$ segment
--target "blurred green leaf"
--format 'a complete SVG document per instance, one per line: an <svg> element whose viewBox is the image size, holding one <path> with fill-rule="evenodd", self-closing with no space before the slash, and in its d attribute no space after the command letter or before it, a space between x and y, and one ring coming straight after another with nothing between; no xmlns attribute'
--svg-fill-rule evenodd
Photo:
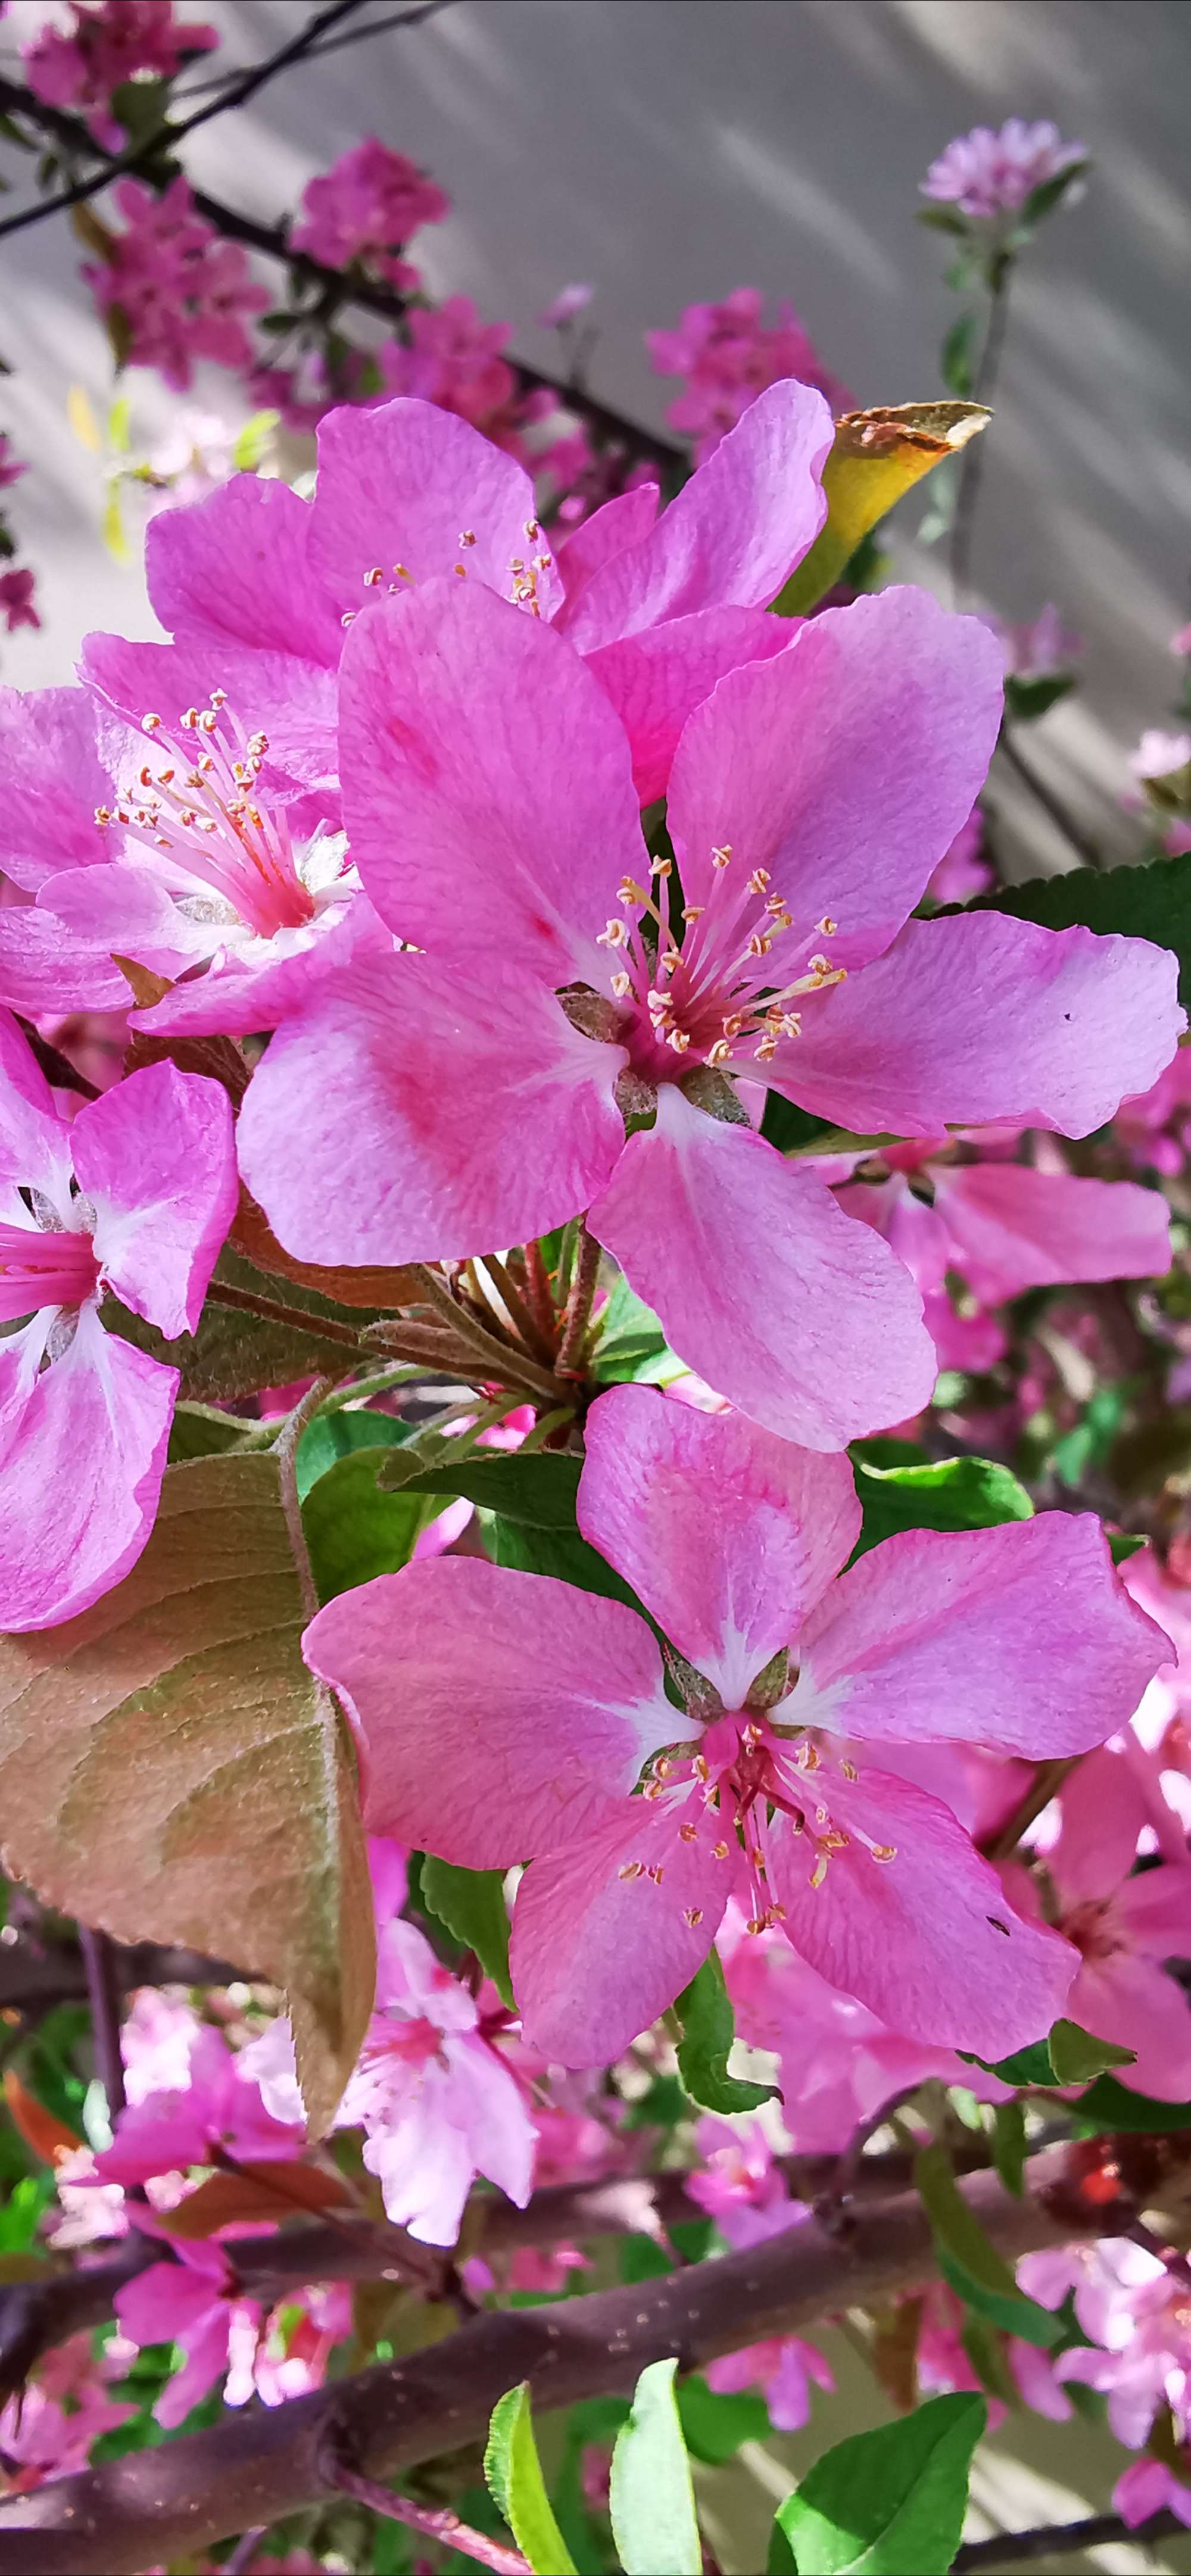
<svg viewBox="0 0 1191 2576"><path fill-rule="evenodd" d="M970 398L973 388L979 323L975 314L968 312L959 316L945 335L940 355L940 370L945 384L952 393L963 399Z"/></svg>
<svg viewBox="0 0 1191 2576"><path fill-rule="evenodd" d="M688 2451L698 2461L707 2465L720 2465L735 2456L746 2440L766 2441L771 2431L768 2409L762 2396L753 2390L716 2392L700 2374L693 2374L682 2381L676 2391L679 2419Z"/></svg>
<svg viewBox="0 0 1191 2576"><path fill-rule="evenodd" d="M378 1459L375 1449L364 1448L339 1458L312 1486L302 1507L303 1526L320 1604L381 1575L397 1571L409 1561L421 1530L435 1510L416 1493L381 1493L376 1482Z"/></svg>
<svg viewBox="0 0 1191 2576"><path fill-rule="evenodd" d="M735 2035L734 2015L718 1953L712 1948L693 1980L678 1997L674 2008L683 2032L676 2051L679 2073L689 2097L702 2108L723 2115L752 2111L776 2096L776 2087L733 2077L728 2072L727 2062Z"/></svg>
<svg viewBox="0 0 1191 2576"><path fill-rule="evenodd" d="M992 2138L992 2152L994 2166L1005 2188L1019 2199L1023 2193L1024 2166L1027 2142L1024 2109L1019 2101L1013 2100L995 2105Z"/></svg>
<svg viewBox="0 0 1191 2576"><path fill-rule="evenodd" d="M527 2381L505 2394L492 2413L483 2471L490 2491L536 2576L576 2576L574 2562L566 2548L545 2489L531 2419L529 2385Z"/></svg>
<svg viewBox="0 0 1191 2576"><path fill-rule="evenodd" d="M854 1476L864 1516L862 1531L852 1561L895 1533L910 1529L953 1531L981 1529L1033 1516L1033 1505L1027 1492L1010 1470L995 1462L964 1457L933 1463L877 1467L853 1456Z"/></svg>
<svg viewBox="0 0 1191 2576"><path fill-rule="evenodd" d="M1166 2101L1137 2092L1120 2084L1110 2073L1101 2075L1082 2097L1077 2107L1082 2121L1103 2130L1163 2133L1191 2128L1191 2102Z"/></svg>
<svg viewBox="0 0 1191 2576"><path fill-rule="evenodd" d="M423 1856L420 1878L420 1896L425 1906L461 1943L473 1950L509 2008L516 2009L509 1971L509 1919L504 1897L502 1872L468 1870L428 1854Z"/></svg>
<svg viewBox="0 0 1191 2576"><path fill-rule="evenodd" d="M1063 2324L1054 2314L1018 2290L1012 2271L997 2251L959 2189L947 2150L937 2142L919 2151L914 2160L914 2180L931 2222L940 2272L963 2301L998 2326L1042 2349L1063 2339Z"/></svg>
<svg viewBox="0 0 1191 2576"><path fill-rule="evenodd" d="M691 2476L674 2393L677 2360L668 2358L649 2365L638 2378L629 2419L616 2438L611 2471L610 2508L613 2532L626 2576L702 2576L702 2555Z"/></svg>
<svg viewBox="0 0 1191 2576"><path fill-rule="evenodd" d="M1032 722L1038 720L1076 688L1076 676L1070 672L1053 672L1028 676L1008 674L1005 681L1005 699L1007 715L1019 722Z"/></svg>

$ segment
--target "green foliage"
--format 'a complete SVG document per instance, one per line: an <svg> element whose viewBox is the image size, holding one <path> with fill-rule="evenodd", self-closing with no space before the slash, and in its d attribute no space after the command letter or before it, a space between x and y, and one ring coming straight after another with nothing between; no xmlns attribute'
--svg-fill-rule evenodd
<svg viewBox="0 0 1191 2576"><path fill-rule="evenodd" d="M209 1406L319 1373L343 1356L343 1345L314 1331L227 1307L208 1296L196 1334L169 1339L109 1295L102 1307L102 1323L151 1357L180 1369L182 1396ZM240 1254L226 1248L217 1265L214 1282L246 1291L290 1312L361 1328L375 1317L358 1309L349 1314L316 1291L261 1271Z"/></svg>
<svg viewBox="0 0 1191 2576"><path fill-rule="evenodd" d="M922 1464L909 1443L907 1464L870 1463L872 1449L879 1446L882 1461L888 1460L895 1443L888 1441L877 1444L857 1444L851 1451L858 1494L864 1514L862 1532L852 1561L898 1531L915 1528L948 1532L984 1528L1033 1516L1033 1505L1026 1490L1006 1467L970 1456Z"/></svg>
<svg viewBox="0 0 1191 2576"><path fill-rule="evenodd" d="M1062 2320L1018 2290L1012 2271L998 2253L959 2190L947 2150L937 2142L919 2151L914 2164L915 2181L931 2222L940 2272L964 2303L997 2326L1043 2349L1063 2339Z"/></svg>
<svg viewBox="0 0 1191 2576"><path fill-rule="evenodd" d="M473 1950L509 2008L516 2008L509 1971L509 1919L503 1891L502 1873L496 1870L471 1871L429 1855L424 1855L420 1875L420 1893L423 1904L462 1944Z"/></svg>
<svg viewBox="0 0 1191 2576"><path fill-rule="evenodd" d="M677 1371L679 1364L668 1346L658 1318L632 1290L622 1275L618 1277L599 1321L599 1338L594 1357L594 1373L602 1383L655 1382L669 1371Z"/></svg>
<svg viewBox="0 0 1191 2576"><path fill-rule="evenodd" d="M677 2050L679 2073L689 2097L703 2109L725 2115L754 2110L774 2096L777 2088L730 2076L726 2066L735 2033L734 2016L718 1954L713 1947L693 1980L678 1997L674 2008L683 2031Z"/></svg>
<svg viewBox="0 0 1191 2576"><path fill-rule="evenodd" d="M1139 867L1125 865L1108 871L1081 867L1061 876L1029 879L1025 883L977 897L967 910L993 909L1055 929L1082 925L1101 935L1116 933L1147 939L1174 952L1179 962L1182 999L1186 1005L1191 987L1191 853Z"/></svg>
<svg viewBox="0 0 1191 2576"><path fill-rule="evenodd" d="M574 2562L563 2541L545 2489L532 2426L528 2381L506 2393L493 2411L484 2459L484 2473L490 2492L536 2576L576 2576Z"/></svg>
<svg viewBox="0 0 1191 2576"><path fill-rule="evenodd" d="M1137 2092L1120 2084L1110 2073L1098 2077L1078 2105L1081 2120L1087 2122L1089 2129L1164 2133L1191 2129L1191 2102L1169 2102Z"/></svg>
<svg viewBox="0 0 1191 2576"><path fill-rule="evenodd" d="M936 2397L893 2424L847 2439L824 2454L778 2511L770 2572L795 2569L798 2576L946 2576L958 2548L965 2512L972 2455L985 2427L988 2412L982 2399L967 2393Z"/></svg>
<svg viewBox="0 0 1191 2576"><path fill-rule="evenodd" d="M304 1502L314 1484L339 1461L363 1449L403 1445L409 1437L409 1426L395 1417L361 1408L340 1407L318 1414L306 1427L299 1441L296 1459L296 1477L299 1499Z"/></svg>
<svg viewBox="0 0 1191 2576"><path fill-rule="evenodd" d="M1008 716L1019 722L1036 722L1075 689L1075 675L1070 672L1048 672L1028 676L1009 673L1005 681L1005 703Z"/></svg>
<svg viewBox="0 0 1191 2576"><path fill-rule="evenodd" d="M973 392L979 325L977 315L967 312L958 317L945 335L940 355L940 372L948 389L962 399L969 398Z"/></svg>
<svg viewBox="0 0 1191 2576"><path fill-rule="evenodd" d="M1064 2017L1055 2023L1048 2037L1020 2049L995 2064L961 2052L968 2062L979 2064L1005 2082L1019 2086L1042 2087L1067 2087L1089 2082L1107 2069L1134 2062L1135 2053L1090 2033Z"/></svg>
<svg viewBox="0 0 1191 2576"><path fill-rule="evenodd" d="M1027 2143L1024 2111L1019 2101L1012 2100L995 2106L991 2145L994 2166L1005 2188L1018 2198L1022 2197L1024 2188L1024 2167Z"/></svg>
<svg viewBox="0 0 1191 2576"><path fill-rule="evenodd" d="M454 1463L428 1470L418 1481L417 1490L451 1496L461 1496L517 1525L550 1531L575 1530L575 1504L581 1465L578 1458L554 1453L497 1453L472 1449Z"/></svg>
<svg viewBox="0 0 1191 2576"><path fill-rule="evenodd" d="M679 2418L687 2448L692 2457L705 2465L720 2466L735 2455L746 2440L767 2441L772 2430L765 2401L757 2391L715 2392L697 2372L683 2380L676 2391Z"/></svg>
<svg viewBox="0 0 1191 2576"><path fill-rule="evenodd" d="M313 1485L302 1508L303 1527L320 1604L383 1574L395 1572L408 1563L420 1531L434 1509L416 1492L382 1493L377 1486L377 1456L374 1446L343 1456Z"/></svg>
<svg viewBox="0 0 1191 2576"><path fill-rule="evenodd" d="M638 2378L629 2419L616 2438L611 2473L610 2508L614 2537L626 2576L702 2576L702 2556L692 2483L674 2391L677 2361L669 2358L649 2365Z"/></svg>

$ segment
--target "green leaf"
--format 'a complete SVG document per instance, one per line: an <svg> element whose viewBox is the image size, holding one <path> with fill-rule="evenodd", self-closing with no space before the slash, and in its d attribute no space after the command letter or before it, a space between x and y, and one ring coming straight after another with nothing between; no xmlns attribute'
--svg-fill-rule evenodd
<svg viewBox="0 0 1191 2576"><path fill-rule="evenodd" d="M503 1874L497 1870L475 1871L452 1865L432 1855L424 1855L420 1875L420 1895L427 1909L461 1942L474 1951L509 2009L516 2009L509 1971L509 1919L503 1891Z"/></svg>
<svg viewBox="0 0 1191 2576"><path fill-rule="evenodd" d="M992 2139L992 2153L994 2166L1005 2188L1017 2198L1023 2197L1026 2142L1025 2114L1021 2102L1015 2100L995 2105Z"/></svg>
<svg viewBox="0 0 1191 2576"><path fill-rule="evenodd" d="M735 2034L734 2014L718 1954L713 1948L689 1986L678 1996L674 2009L684 2032L676 2050L679 2073L689 2097L702 2108L724 2115L755 2110L776 2095L777 2088L730 2076L726 2066Z"/></svg>
<svg viewBox="0 0 1191 2576"><path fill-rule="evenodd" d="M1019 2291L1011 2270L991 2242L959 2190L948 2152L937 2142L919 2151L914 2161L914 2178L931 2222L940 2272L960 2298L998 2326L1043 2349L1063 2339L1062 2320Z"/></svg>
<svg viewBox="0 0 1191 2576"><path fill-rule="evenodd" d="M565 2546L546 2493L532 2426L528 2381L504 2395L493 2411L484 2458L484 2475L491 2494L514 2535L517 2544L537 2576L576 2576L575 2564Z"/></svg>
<svg viewBox="0 0 1191 2576"><path fill-rule="evenodd" d="M1052 211L1057 207L1068 192L1086 173L1090 165L1086 158L1069 165L1035 187L1025 199L1019 211L1015 227L1015 238L1024 239Z"/></svg>
<svg viewBox="0 0 1191 2576"><path fill-rule="evenodd" d="M947 400L847 413L836 425L835 440L823 470L823 490L828 502L827 522L773 604L775 614L790 616L807 614L839 577L865 536L922 477L958 454L969 440L983 430L990 416L986 406Z"/></svg>
<svg viewBox="0 0 1191 2576"><path fill-rule="evenodd" d="M1005 699L1007 715L1019 722L1035 722L1075 689L1076 681L1074 673L1057 671L1027 676L1008 674L1005 681Z"/></svg>
<svg viewBox="0 0 1191 2576"><path fill-rule="evenodd" d="M1143 1536L1121 1532L1106 1532L1111 1557L1114 1566L1119 1567L1144 1548L1148 1542Z"/></svg>
<svg viewBox="0 0 1191 2576"><path fill-rule="evenodd" d="M168 1455L171 1464L186 1459L224 1452L246 1438L260 1434L264 1426L251 1418L242 1418L210 1406L180 1402L176 1405L170 1433Z"/></svg>
<svg viewBox="0 0 1191 2576"><path fill-rule="evenodd" d="M1010 1470L995 1462L966 1457L919 1465L876 1467L854 1458L854 1475L864 1515L862 1531L853 1560L896 1532L914 1528L947 1531L980 1529L1033 1516L1031 1497Z"/></svg>
<svg viewBox="0 0 1191 2576"><path fill-rule="evenodd" d="M768 2410L763 2398L754 2391L715 2392L700 2374L692 2374L677 2387L676 2396L681 2429L688 2451L696 2460L708 2465L721 2465L736 2454L746 2440L767 2441L771 2430Z"/></svg>
<svg viewBox="0 0 1191 2576"><path fill-rule="evenodd" d="M988 2421L985 2401L970 2392L933 2398L896 2423L847 2439L824 2454L778 2511L777 2522L791 2549L798 2576L946 2576L958 2548L965 2514L972 2455Z"/></svg>
<svg viewBox="0 0 1191 2576"><path fill-rule="evenodd" d="M577 1458L551 1453L503 1454L472 1450L455 1464L426 1471L416 1490L454 1496L462 1496L516 1524L537 1529L575 1532L576 1524L575 1504L582 1461Z"/></svg>
<svg viewBox="0 0 1191 2576"><path fill-rule="evenodd" d="M616 2439L611 2469L610 2512L614 2537L625 2576L702 2576L702 2555L692 2483L674 2391L677 2362L674 2358L653 2362L641 2374L634 2392L631 2415Z"/></svg>
<svg viewBox="0 0 1191 2576"><path fill-rule="evenodd" d="M297 1452L296 1470L299 1499L304 1502L314 1484L341 1459L368 1448L385 1448L405 1443L410 1427L398 1418L361 1408L337 1406L332 1411L317 1415L303 1432Z"/></svg>
<svg viewBox="0 0 1191 2576"><path fill-rule="evenodd" d="M799 1108L771 1089L767 1094L761 1132L765 1140L782 1153L804 1151L817 1145L822 1150L827 1150L825 1141L834 1131L831 1123Z"/></svg>
<svg viewBox="0 0 1191 2576"><path fill-rule="evenodd" d="M926 227L967 239L971 236L971 220L956 208L943 204L917 209L917 220Z"/></svg>
<svg viewBox="0 0 1191 2576"><path fill-rule="evenodd" d="M680 1365L666 1343L665 1335L655 1314L629 1287L623 1276L617 1278L600 1321L600 1336L594 1358L594 1372L602 1383L649 1382L670 1363L676 1372Z"/></svg>
<svg viewBox="0 0 1191 2576"><path fill-rule="evenodd" d="M219 1955L288 1990L304 2094L316 2126L327 2126L358 2055L375 1990L372 1908L353 1749L330 1696L307 1671L299 1645L306 1614L273 1453L204 1457L166 1468L156 1525L134 1569L87 1612L48 1631L0 1638L0 1792L5 1864L49 1903L126 1941L177 1943Z"/></svg>
<svg viewBox="0 0 1191 2576"><path fill-rule="evenodd" d="M956 2052L968 2062L981 2065L1006 2083L1017 2086L1054 2086L1055 2079L1047 2041L1043 2040L1027 2045L996 2064L981 2059L966 2051Z"/></svg>
<svg viewBox="0 0 1191 2576"><path fill-rule="evenodd" d="M1100 935L1116 933L1143 938L1173 951L1178 959L1184 1006L1191 991L1191 853L1141 866L1123 866L1109 870L1079 868L1060 876L1028 879L1022 884L977 897L966 907L947 906L944 911L993 909L1055 929L1081 925Z"/></svg>
<svg viewBox="0 0 1191 2576"><path fill-rule="evenodd" d="M491 1539L497 1564L554 1578L584 1591L622 1602L644 1616L642 1606L626 1582L576 1530L548 1529L496 1516L491 1523Z"/></svg>
<svg viewBox="0 0 1191 2576"><path fill-rule="evenodd" d="M940 371L949 390L961 399L970 397L973 389L975 356L979 325L975 315L969 311L958 317L945 335L940 355Z"/></svg>
<svg viewBox="0 0 1191 2576"><path fill-rule="evenodd" d="M233 445L232 460L238 470L254 471L258 468L270 437L279 424L281 416L277 410L264 409L256 412L244 423Z"/></svg>
<svg viewBox="0 0 1191 2576"><path fill-rule="evenodd" d="M1135 2063L1137 2053L1087 2032L1074 2022L1064 2018L1056 2022L1049 2035L1048 2045L1056 2083L1065 2087L1088 2082L1114 2067Z"/></svg>
<svg viewBox="0 0 1191 2576"><path fill-rule="evenodd" d="M102 1305L102 1322L135 1347L181 1372L183 1397L202 1403L218 1403L320 1373L343 1358L344 1346L313 1331L223 1306L209 1295L196 1333L171 1340L109 1296ZM331 1320L342 1327L348 1317L319 1293L262 1271L240 1254L227 1247L217 1263L214 1282L245 1290L293 1313ZM368 1311L354 1311L349 1320L360 1328L373 1319Z"/></svg>
<svg viewBox="0 0 1191 2576"><path fill-rule="evenodd" d="M340 1457L311 1488L302 1507L303 1528L321 1604L380 1575L395 1572L408 1563L418 1536L435 1509L414 1492L382 1493L377 1486L378 1453L375 1447L366 1447Z"/></svg>
<svg viewBox="0 0 1191 2576"><path fill-rule="evenodd" d="M1170 2102L1136 2092L1120 2084L1110 2073L1102 2074L1080 2100L1078 2108L1081 2119L1095 2125L1098 2129L1163 2133L1191 2129L1191 2102Z"/></svg>

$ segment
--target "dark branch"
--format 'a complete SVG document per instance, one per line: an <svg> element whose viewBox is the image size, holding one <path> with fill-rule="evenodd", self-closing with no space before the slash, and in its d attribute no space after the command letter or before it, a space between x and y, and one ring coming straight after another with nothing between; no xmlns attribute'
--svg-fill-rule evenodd
<svg viewBox="0 0 1191 2576"><path fill-rule="evenodd" d="M348 29L309 46L302 59L306 64L342 50L405 28L425 23L455 4L455 0L419 0L419 5L397 12L386 18ZM205 96L224 90L240 75L238 69L191 82L174 93L175 103L184 103L192 97Z"/></svg>
<svg viewBox="0 0 1191 2576"><path fill-rule="evenodd" d="M82 1953L73 1943L55 1942L35 1946L31 1939L23 1937L10 1947L0 1948L0 2013L17 2013L29 2020L37 2019L61 2003L87 2000L88 1984ZM143 1986L223 1986L246 1974L245 1970L182 1947L175 1948L146 1942L134 1945L112 1944L118 1988L123 1995Z"/></svg>
<svg viewBox="0 0 1191 2576"><path fill-rule="evenodd" d="M932 2276L931 2227L917 2195L906 2196L857 2208L847 2234L833 2239L809 2221L756 2248L689 2266L652 2280L541 2307L484 2315L438 2346L274 2409L229 2417L212 2429L50 2484L0 2504L0 2576L25 2576L32 2559L41 2576L123 2576L328 2499L327 2444L342 2444L363 2476L389 2480L483 2435L493 2405L509 2387L528 2379L538 2407L564 2406L592 2395L630 2390L646 2362L673 2354L685 2369L763 2337L797 2331L825 2313L885 2299ZM987 2173L961 2186L979 2219L1006 2257L1132 2221L1135 2209L1084 2205L1066 2149L1054 2148L1030 2160L1027 2197L1015 2200Z"/></svg>
<svg viewBox="0 0 1191 2576"><path fill-rule="evenodd" d="M1146 2547L1182 2533L1185 2527L1174 2513L1164 2509L1140 2526L1132 2527L1119 2514L1107 2513L1063 2525L1054 2525L994 2535L986 2540L961 2546L952 2564L954 2571L988 2570L989 2576L1005 2567L1087 2551L1108 2544L1130 2542Z"/></svg>

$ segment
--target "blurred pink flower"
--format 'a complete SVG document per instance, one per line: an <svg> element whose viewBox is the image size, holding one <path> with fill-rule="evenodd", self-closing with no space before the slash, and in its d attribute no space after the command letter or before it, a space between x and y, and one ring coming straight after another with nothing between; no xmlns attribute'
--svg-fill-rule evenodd
<svg viewBox="0 0 1191 2576"><path fill-rule="evenodd" d="M124 83L136 77L170 81L188 57L217 47L219 32L211 24L174 19L172 0L71 0L64 22L44 22L30 43L21 48L29 89L46 104L84 115L94 137L107 149L118 149L125 139L123 128L110 113L111 95Z"/></svg>
<svg viewBox="0 0 1191 2576"><path fill-rule="evenodd" d="M513 326L504 322L484 323L470 297L456 294L435 309L416 309L408 315L409 345L393 339L379 351L378 361L388 395L419 397L470 422L501 447L520 454L520 417L517 379L503 354Z"/></svg>
<svg viewBox="0 0 1191 2576"><path fill-rule="evenodd" d="M953 203L972 218L985 219L1017 211L1037 187L1088 157L1083 142L1064 143L1052 121L1029 122L1013 116L996 132L985 126L953 139L929 169L919 191L935 201Z"/></svg>
<svg viewBox="0 0 1191 2576"><path fill-rule="evenodd" d="M11 487L28 469L27 462L14 456L12 452L11 440L7 432L0 432L0 489Z"/></svg>
<svg viewBox="0 0 1191 2576"><path fill-rule="evenodd" d="M12 633L24 625L38 630L42 622L34 604L36 577L33 571L27 568L15 568L0 575L0 612L4 616L7 632Z"/></svg>
<svg viewBox="0 0 1191 2576"><path fill-rule="evenodd" d="M575 283L564 287L547 307L535 317L539 327L560 329L575 319L591 302L594 291L591 285Z"/></svg>
<svg viewBox="0 0 1191 2576"><path fill-rule="evenodd" d="M366 137L325 172L308 182L302 201L301 217L291 234L292 247L331 267L344 267L357 262L400 290L417 286L418 274L398 253L422 223L442 221L449 213L451 200L412 162L374 137Z"/></svg>
<svg viewBox="0 0 1191 2576"><path fill-rule="evenodd" d="M1131 2463L1116 2483L1112 2498L1114 2508L1132 2530L1163 2510L1170 2510L1184 2526L1191 2528L1191 2456L1187 2460L1187 2476L1182 2475L1157 2457L1145 2456Z"/></svg>
<svg viewBox="0 0 1191 2576"><path fill-rule="evenodd" d="M676 329L647 331L644 339L656 372L688 376L688 387L667 409L666 418L672 426L695 435L697 461L703 462L763 388L791 376L822 391L835 414L854 408L855 396L824 364L790 302L781 302L776 323L767 327L762 318L766 299L760 289L741 287L717 304L692 304L685 309Z"/></svg>
<svg viewBox="0 0 1191 2576"><path fill-rule="evenodd" d="M225 241L197 214L188 181L179 175L159 198L137 180L125 179L115 189L116 202L128 228L114 237L103 263L85 263L83 272L105 317L118 313L128 337L127 363L155 368L174 391L188 390L194 360L205 359L233 368L248 367L254 353L243 319L268 307L269 291L254 282L245 253L238 245Z"/></svg>
<svg viewBox="0 0 1191 2576"><path fill-rule="evenodd" d="M987 889L994 882L991 864L982 856L983 820L981 809L976 805L933 871L926 892L938 904L960 903Z"/></svg>

